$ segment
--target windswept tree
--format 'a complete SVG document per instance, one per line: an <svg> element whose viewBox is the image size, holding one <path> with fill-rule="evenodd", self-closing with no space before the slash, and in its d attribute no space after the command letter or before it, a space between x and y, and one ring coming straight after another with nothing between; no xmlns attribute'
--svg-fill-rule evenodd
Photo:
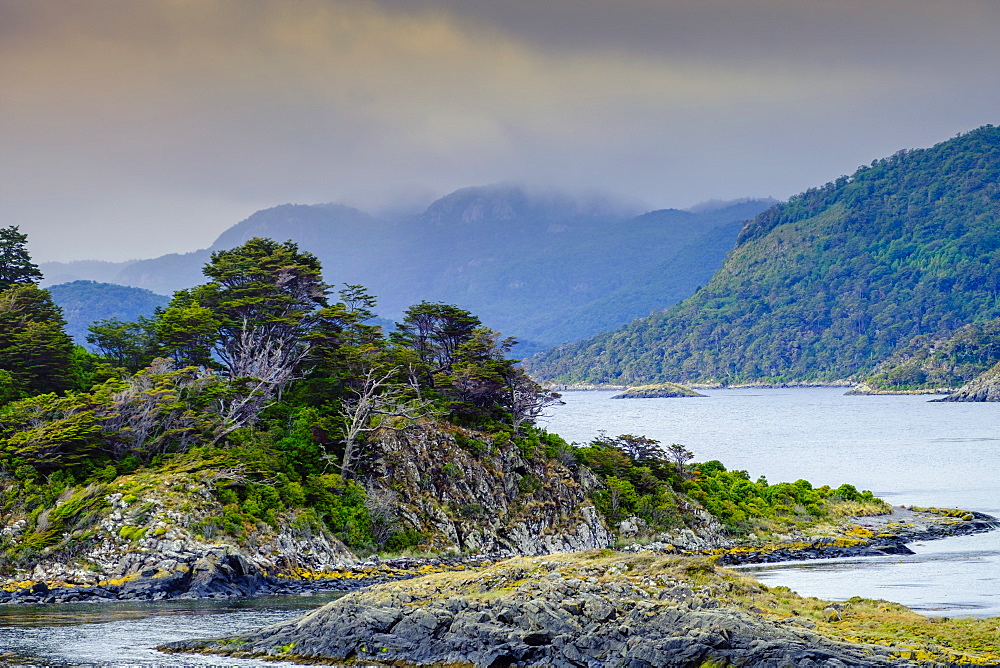
<svg viewBox="0 0 1000 668"><path fill-rule="evenodd" d="M37 283L42 277L42 273L32 261L27 251L27 235L20 233L16 226L10 226L6 228L0 228L0 291L15 285L29 283Z"/></svg>
<svg viewBox="0 0 1000 668"><path fill-rule="evenodd" d="M322 282L320 262L313 254L300 251L292 240L281 243L266 238L254 238L236 248L214 252L203 271L211 282L177 293L157 320L156 327L161 349L183 365L220 366L232 385L240 390L226 398L223 413L234 425L248 424L299 372L299 366L310 349L310 334L321 320L319 311L327 306L326 285Z"/></svg>
<svg viewBox="0 0 1000 668"><path fill-rule="evenodd" d="M308 333L317 323L317 311L327 305L326 286L322 281L320 261L313 254L300 251L294 242L279 243L270 239L254 238L237 248L215 252L203 271L212 281L193 289L191 295L198 304L212 311L217 319L214 351L223 362L230 378L244 377L290 379L296 365L308 351Z"/></svg>
<svg viewBox="0 0 1000 668"><path fill-rule="evenodd" d="M412 385L426 388L429 393L443 400L455 419L474 425L492 421L510 424L519 432L524 424L531 424L542 415L545 408L559 401L559 395L543 390L508 356L517 339L505 337L481 324L480 320L469 312L453 305L423 302L408 309L390 338L396 346L396 359L413 361L398 366L409 368Z"/></svg>
<svg viewBox="0 0 1000 668"><path fill-rule="evenodd" d="M64 331L65 323L61 311L53 301L48 291L38 288L36 283L42 274L31 260L26 249L26 235L19 233L15 226L0 229L0 369L6 371L4 387L0 394L8 399L42 393L67 390L72 384L72 341Z"/></svg>
<svg viewBox="0 0 1000 668"><path fill-rule="evenodd" d="M460 348L471 340L476 329L481 326L481 321L469 312L456 306L438 303L422 302L407 309L401 322L397 323L397 329L390 337L393 342L416 353L421 363L425 382L432 388L447 382L460 355Z"/></svg>

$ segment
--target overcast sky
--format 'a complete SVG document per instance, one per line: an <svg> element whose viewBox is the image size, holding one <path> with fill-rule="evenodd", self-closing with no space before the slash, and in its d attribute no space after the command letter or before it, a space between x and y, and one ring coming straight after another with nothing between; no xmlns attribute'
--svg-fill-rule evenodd
<svg viewBox="0 0 1000 668"><path fill-rule="evenodd" d="M984 124L1000 124L1000 2L993 0L575 0L0 0L0 226L15 224L27 233L35 260L124 259L204 248L224 229L259 209L283 203L343 202L371 211L415 207L460 187L508 181L564 188L598 188L643 200L650 208L687 207L705 199L756 196L786 197L901 149L927 146Z"/></svg>

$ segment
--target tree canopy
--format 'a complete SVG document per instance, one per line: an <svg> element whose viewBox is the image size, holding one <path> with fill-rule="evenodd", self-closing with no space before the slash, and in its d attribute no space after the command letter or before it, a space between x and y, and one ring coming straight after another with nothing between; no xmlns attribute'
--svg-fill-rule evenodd
<svg viewBox="0 0 1000 668"><path fill-rule="evenodd" d="M35 283L42 278L42 273L32 261L27 251L27 235L19 232L17 226L11 226L4 228L0 228L0 291L17 284L30 283Z"/></svg>

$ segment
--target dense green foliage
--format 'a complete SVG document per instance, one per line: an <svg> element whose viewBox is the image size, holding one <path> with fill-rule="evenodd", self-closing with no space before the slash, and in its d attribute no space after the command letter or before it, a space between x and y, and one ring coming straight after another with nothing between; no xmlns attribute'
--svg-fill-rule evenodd
<svg viewBox="0 0 1000 668"><path fill-rule="evenodd" d="M88 328L94 323L100 321L116 321L120 323L135 321L141 317L152 317L157 309L166 306L170 298L142 289L92 281L79 280L68 283L53 285L48 288L53 300L60 308L66 321L65 329L77 345L87 345Z"/></svg>
<svg viewBox="0 0 1000 668"><path fill-rule="evenodd" d="M210 252L233 248L254 237L290 238L322 260L329 283L363 284L380 297L381 315L398 320L409 305L422 301L456 304L477 314L486 323L520 339L519 355L610 329L687 297L707 281L733 247L741 223L768 207L769 201L746 201L701 211L659 210L635 217L630 209L605 199L531 193L513 185L462 189L438 200L420 215L378 219L347 207L328 205L284 205L260 211L224 232L208 250L134 262L113 280L167 294L200 283L199 267L209 260ZM80 266L67 266L68 271L85 269Z"/></svg>
<svg viewBox="0 0 1000 668"><path fill-rule="evenodd" d="M11 400L43 392L64 390L72 386L75 372L72 343L63 328L65 324L60 310L53 302L49 292L36 287L41 273L31 260L26 247L27 237L14 226L0 229L0 406Z"/></svg>
<svg viewBox="0 0 1000 668"><path fill-rule="evenodd" d="M15 284L0 292L0 369L6 372L0 379L0 400L48 392L67 390L73 386L74 364L72 342L63 329L64 322L60 311L47 292L29 282Z"/></svg>
<svg viewBox="0 0 1000 668"><path fill-rule="evenodd" d="M835 489L825 486L815 488L806 480L769 485L763 477L753 482L745 471L728 471L721 462L715 460L692 466L693 475L684 486L689 495L725 524L738 532L771 527L785 529L799 521L810 522L830 517L830 503L847 502L861 504L879 504L870 491L860 491L847 483Z"/></svg>
<svg viewBox="0 0 1000 668"><path fill-rule="evenodd" d="M859 379L875 391L908 391L935 388L959 388L1000 361L1000 318L979 324L975 323L963 326L949 334L923 335L915 337L904 347L898 350L887 360L879 365L871 375Z"/></svg>
<svg viewBox="0 0 1000 668"><path fill-rule="evenodd" d="M0 291L15 285L29 283L37 283L42 275L39 269L31 260L26 248L27 236L19 232L17 226L10 226L6 228L0 228Z"/></svg>
<svg viewBox="0 0 1000 668"><path fill-rule="evenodd" d="M739 244L709 283L692 297L665 312L635 322L622 329L555 350L532 365L538 376L570 381L629 383L658 380L743 382L803 379L830 380L869 370L916 336L948 332L970 322L984 322L1000 315L1000 128L988 125L925 150L903 151L817 189L812 189L762 213L742 230Z"/></svg>
<svg viewBox="0 0 1000 668"><path fill-rule="evenodd" d="M800 523L807 524L837 516L839 504L849 504L849 509L844 514L881 508L881 503L868 491L860 492L847 483L835 489L826 486L815 488L805 480L770 485L763 477L753 482L745 471L728 471L721 462L711 461L699 464L687 464L692 454L678 444L665 447L655 440L632 435L613 437L602 435L589 444L575 450L575 457L601 478L606 487L595 495L596 505L612 526L633 515L645 521L652 533L679 528L692 519L689 511L692 498L735 533L786 530Z"/></svg>
<svg viewBox="0 0 1000 668"><path fill-rule="evenodd" d="M447 422L503 434L504 443L534 434L531 423L550 397L505 356L513 342L484 327L478 318L454 305L425 303L409 308L390 339L373 322L375 299L359 285L345 286L334 304L322 279L319 261L293 243L254 238L234 249L214 253L204 270L209 282L177 293L165 308L135 322L107 319L92 326L90 338L100 355L72 348L47 292L28 282L0 292L0 322L16 316L31 325L22 345L14 319L0 331L0 362L8 352L17 361L0 367L0 472L4 511L27 515L29 538L6 553L13 564L49 547L69 551L52 495L37 488L47 485L81 498L80 512L95 508L103 487L150 471L164 477L178 471L200 472L223 509L221 517L201 520L195 530L209 540L222 533L237 539L256 524L275 526L291 517L302 532L320 523L354 548L402 549L421 541L420 533L398 529L384 512L370 514L362 479L367 474L369 441L383 430L397 431L414 425ZM50 334L61 342L65 355L62 386L51 386L51 371L40 362L29 365L25 347L41 360ZM88 531L84 520L72 532Z"/></svg>

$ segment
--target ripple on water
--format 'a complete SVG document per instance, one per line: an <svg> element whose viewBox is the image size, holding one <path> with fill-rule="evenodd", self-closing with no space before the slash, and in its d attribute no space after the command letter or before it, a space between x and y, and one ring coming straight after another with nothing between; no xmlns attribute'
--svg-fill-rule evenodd
<svg viewBox="0 0 1000 668"><path fill-rule="evenodd" d="M926 396L844 396L844 388L785 388L769 390L700 390L707 398L610 400L611 391L564 392L565 405L553 407L546 428L574 442L587 442L602 429L613 435L628 433L645 435L665 443L681 443L694 452L697 461L720 460L730 469L745 469L754 480L763 474L771 483L806 479L816 485L849 483L870 490L893 504L966 508L1000 517L1000 447L1000 413L994 403L929 403ZM855 596L896 601L930 614L1000 616L1000 562L1000 531L909 545L918 554L839 562L813 562L746 569L769 584L788 586L802 595L840 601Z"/></svg>

